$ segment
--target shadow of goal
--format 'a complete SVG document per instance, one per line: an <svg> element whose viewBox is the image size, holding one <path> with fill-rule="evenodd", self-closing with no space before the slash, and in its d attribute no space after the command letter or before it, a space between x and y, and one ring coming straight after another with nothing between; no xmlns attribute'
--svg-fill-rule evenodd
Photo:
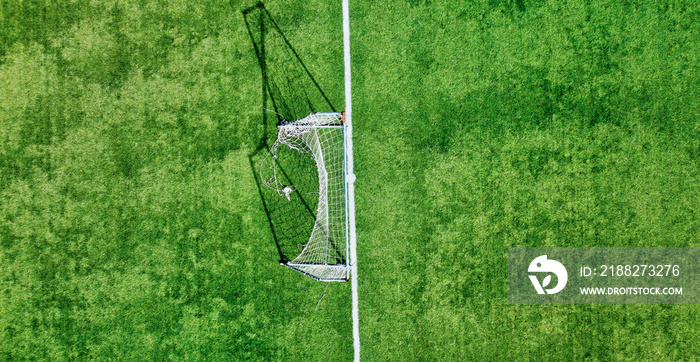
<svg viewBox="0 0 700 362"><path fill-rule="evenodd" d="M258 4L243 11L243 16L262 74L262 133L258 146L249 156L250 167L255 177L258 190L280 258L280 263L315 279L327 281L347 281L347 238L346 234L344 126L342 113L337 112L292 45L262 3Z"/></svg>

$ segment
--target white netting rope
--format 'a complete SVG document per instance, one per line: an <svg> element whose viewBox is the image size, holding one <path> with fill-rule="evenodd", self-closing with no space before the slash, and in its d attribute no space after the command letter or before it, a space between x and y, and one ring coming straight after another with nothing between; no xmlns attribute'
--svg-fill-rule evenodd
<svg viewBox="0 0 700 362"><path fill-rule="evenodd" d="M285 185L278 176L276 162L278 148L282 145L312 157L316 164L319 184L318 201L315 224L310 237L300 254L286 265L319 279L347 279L345 219L345 194L342 113L316 113L296 121L278 126L278 137L270 149L269 156L273 159L268 163L266 158L261 165L261 178L266 186L274 190L281 196L291 200L290 194L296 190L294 185ZM263 166L267 163L271 177L263 177Z"/></svg>

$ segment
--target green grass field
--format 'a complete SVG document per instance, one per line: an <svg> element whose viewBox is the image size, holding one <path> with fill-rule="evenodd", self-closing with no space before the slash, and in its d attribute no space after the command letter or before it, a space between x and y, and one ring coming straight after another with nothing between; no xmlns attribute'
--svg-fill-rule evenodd
<svg viewBox="0 0 700 362"><path fill-rule="evenodd" d="M517 246L700 246L700 4L694 1L517 0L463 1L351 1L356 185L360 314L363 359L374 361L433 360L630 360L694 361L700 356L700 308L696 305L509 305L507 301L507 248ZM264 109L271 100L263 90L263 70L274 80L300 68L288 61L274 30L246 20L242 12L255 1L29 0L0 2L0 360L351 360L350 283L332 283L317 309L316 305L326 286L283 267L270 225L289 213L265 209L256 170L262 136L274 137L275 116ZM271 0L264 5L333 106L344 109L341 1ZM278 83L271 93L291 112L315 89ZM254 49L266 31L269 62L264 70ZM299 230L285 234L292 244Z"/></svg>

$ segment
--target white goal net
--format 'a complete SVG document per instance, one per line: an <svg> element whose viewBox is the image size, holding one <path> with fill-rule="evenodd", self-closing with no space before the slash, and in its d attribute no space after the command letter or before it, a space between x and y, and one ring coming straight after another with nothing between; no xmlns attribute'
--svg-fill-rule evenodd
<svg viewBox="0 0 700 362"><path fill-rule="evenodd" d="M293 150L309 156L315 161L318 178L318 200L314 225L308 240L302 247L300 254L295 259L281 263L286 266L320 281L348 281L348 247L346 229L346 207L344 130L342 113L312 113L308 117L278 125L277 139L271 147L268 155L261 164L261 178L264 184L277 192L279 196L291 201L297 191L294 185L287 185L278 173L277 160L279 148L285 146Z"/></svg>

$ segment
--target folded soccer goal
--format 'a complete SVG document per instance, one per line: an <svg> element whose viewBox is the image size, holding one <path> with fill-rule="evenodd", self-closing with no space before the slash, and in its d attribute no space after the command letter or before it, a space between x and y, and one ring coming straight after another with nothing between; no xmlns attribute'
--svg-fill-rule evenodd
<svg viewBox="0 0 700 362"><path fill-rule="evenodd" d="M277 162L280 147L286 147L314 159L318 176L318 200L314 224L307 242L302 246L301 251L293 260L281 262L281 264L320 281L345 281L349 280L348 249L349 245L347 231L346 152L344 138L345 130L343 113L312 113L306 117L292 122L283 122L278 125L277 137L261 166L260 174L264 184L276 192L280 198L286 198L289 202L296 191L295 185L287 185L282 182L283 177L278 177Z"/></svg>

